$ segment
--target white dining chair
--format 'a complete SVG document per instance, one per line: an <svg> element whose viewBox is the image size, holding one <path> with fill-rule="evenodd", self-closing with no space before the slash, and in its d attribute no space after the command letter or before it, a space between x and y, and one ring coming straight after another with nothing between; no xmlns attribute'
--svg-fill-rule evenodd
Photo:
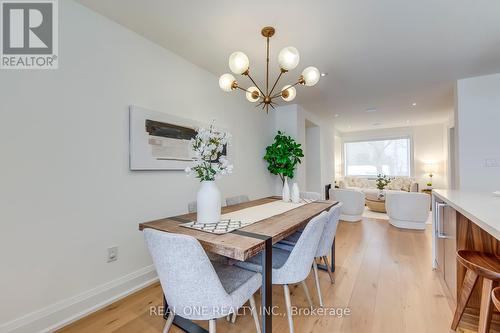
<svg viewBox="0 0 500 333"><path fill-rule="evenodd" d="M312 308L312 303L310 295L306 285L305 280L309 274L317 251L319 242L322 236L326 221L329 216L324 212L313 218L307 225L292 250L288 251L277 248L273 248L272 257L272 284L283 285L290 333L294 332L290 294L289 285L292 284L301 283L303 287L310 305ZM235 264L239 267L252 270L256 272L261 272L261 256L257 255L244 262L238 262Z"/></svg>
<svg viewBox="0 0 500 333"><path fill-rule="evenodd" d="M226 202L227 206L233 205L250 201L249 196L247 195L237 195L239 196L235 196L226 198Z"/></svg>
<svg viewBox="0 0 500 333"><path fill-rule="evenodd" d="M316 288L320 305L322 307L324 306L319 281L318 268L316 260L323 261L329 275L331 283L334 284L335 280L328 258L335 238L341 211L342 203L338 203L328 211L328 218L320 241L318 247L312 267L314 272ZM287 251L291 251L300 237L300 233L295 233L274 245L275 248L279 248Z"/></svg>
<svg viewBox="0 0 500 333"><path fill-rule="evenodd" d="M191 320L209 320L209 333L215 333L216 327L216 319L224 317L232 313L249 301L257 332L260 333L260 329L254 297L254 293L260 288L262 281L261 273L234 266L211 262L198 241L190 236L163 232L148 228L144 232L146 243L153 260L168 306L172 311L168 317L163 332L168 332L176 315Z"/></svg>

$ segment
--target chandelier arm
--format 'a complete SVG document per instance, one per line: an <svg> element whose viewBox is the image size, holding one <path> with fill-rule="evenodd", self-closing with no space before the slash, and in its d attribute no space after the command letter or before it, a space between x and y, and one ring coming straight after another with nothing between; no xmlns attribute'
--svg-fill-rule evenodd
<svg viewBox="0 0 500 333"><path fill-rule="evenodd" d="M243 88L239 86L236 87L236 88L246 92L248 92L247 89Z"/></svg>
<svg viewBox="0 0 500 333"><path fill-rule="evenodd" d="M250 92L250 91L246 89L239 86L236 88L246 92Z"/></svg>
<svg viewBox="0 0 500 333"><path fill-rule="evenodd" d="M269 95L273 95L272 94L277 84L281 77L284 72L285 71L281 70L279 75L276 80L270 92L269 91Z"/></svg>
<svg viewBox="0 0 500 333"><path fill-rule="evenodd" d="M281 96L282 92L280 92L276 94L275 95L270 97L272 99L276 98L280 96ZM302 82L300 80L298 81L294 84L287 88L288 89L292 87L294 87Z"/></svg>
<svg viewBox="0 0 500 333"><path fill-rule="evenodd" d="M244 88L237 86L236 88L241 90L247 93L252 93L252 91L250 91ZM259 99L265 99L261 96L259 96Z"/></svg>
<svg viewBox="0 0 500 333"><path fill-rule="evenodd" d="M266 96L265 95L261 89L256 83L250 75L251 74L247 73L246 76L248 76L248 77L255 86L259 91L262 95L262 96Z"/></svg>

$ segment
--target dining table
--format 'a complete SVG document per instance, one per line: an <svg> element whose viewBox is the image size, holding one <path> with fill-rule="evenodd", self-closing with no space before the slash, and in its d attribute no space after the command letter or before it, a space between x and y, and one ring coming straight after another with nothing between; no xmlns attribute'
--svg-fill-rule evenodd
<svg viewBox="0 0 500 333"><path fill-rule="evenodd" d="M198 240L205 251L243 262L249 258L257 255L261 255L262 275L261 300L262 304L261 319L262 333L272 332L272 253L273 245L304 227L311 219L339 203L331 200L302 201L302 204L284 212L264 218L244 227L222 234L217 234L185 227L182 225L196 220L196 213L187 214L164 218L139 224L139 230L150 228L164 232L188 235ZM250 208L265 205L282 200L280 196L271 196L229 206L222 207L222 214L245 213ZM208 331L191 321L176 315L174 321L174 325L189 333L204 333ZM331 257L331 272L335 270L335 241L333 241ZM165 307L164 318L168 317L168 304L164 295L164 303ZM328 267L318 265L319 268L326 270Z"/></svg>

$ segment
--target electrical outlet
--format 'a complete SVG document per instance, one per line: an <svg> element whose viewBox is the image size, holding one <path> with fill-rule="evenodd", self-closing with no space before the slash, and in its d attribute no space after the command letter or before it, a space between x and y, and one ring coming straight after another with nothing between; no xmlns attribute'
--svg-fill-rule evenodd
<svg viewBox="0 0 500 333"><path fill-rule="evenodd" d="M118 247L114 246L107 249L108 253L107 254L107 262L113 262L118 260Z"/></svg>
<svg viewBox="0 0 500 333"><path fill-rule="evenodd" d="M484 159L484 167L491 168L500 167L500 163L497 159L493 158L488 158Z"/></svg>

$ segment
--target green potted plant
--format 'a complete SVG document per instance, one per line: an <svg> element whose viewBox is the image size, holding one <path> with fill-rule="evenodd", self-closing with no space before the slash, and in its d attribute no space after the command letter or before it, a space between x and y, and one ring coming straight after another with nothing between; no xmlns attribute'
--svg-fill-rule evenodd
<svg viewBox="0 0 500 333"><path fill-rule="evenodd" d="M301 163L301 158L304 157L303 151L300 144L297 143L292 137L285 134L284 132L278 131L278 133L275 137L273 143L266 148L266 153L263 159L268 162L268 169L271 173L279 176L284 186L285 183L285 178L294 178L295 167Z"/></svg>
<svg viewBox="0 0 500 333"><path fill-rule="evenodd" d="M377 189L382 190L384 190L387 185L391 182L391 178L383 174L378 174L376 180L376 185Z"/></svg>

